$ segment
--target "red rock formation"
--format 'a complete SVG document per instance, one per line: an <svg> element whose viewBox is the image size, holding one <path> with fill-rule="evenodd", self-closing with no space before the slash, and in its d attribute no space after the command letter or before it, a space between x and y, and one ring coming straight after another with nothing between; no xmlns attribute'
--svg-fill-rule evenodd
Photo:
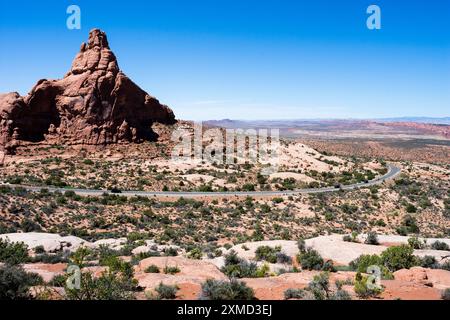
<svg viewBox="0 0 450 320"><path fill-rule="evenodd" d="M75 58L70 70L62 80L40 80L26 97L22 97L17 93L0 94L0 147L10 153L23 141L39 142L44 141L51 143L101 145L124 142L139 142L158 139L151 127L152 123L174 124L175 120L172 110L141 89L120 71L115 55L110 49L105 32L95 29L90 32L88 42L82 44L80 51Z"/></svg>

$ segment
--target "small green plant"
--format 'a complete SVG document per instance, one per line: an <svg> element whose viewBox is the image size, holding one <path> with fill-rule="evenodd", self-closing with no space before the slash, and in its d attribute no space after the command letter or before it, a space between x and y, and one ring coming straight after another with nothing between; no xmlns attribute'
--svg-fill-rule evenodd
<svg viewBox="0 0 450 320"><path fill-rule="evenodd" d="M381 259L382 265L384 265L389 271L393 272L402 269L408 269L414 266L419 264L418 260L413 254L413 248L408 245L402 245L400 246L396 246L390 247L381 253Z"/></svg>
<svg viewBox="0 0 450 320"><path fill-rule="evenodd" d="M365 299L378 296L383 290L382 287L380 287L375 284L366 276L362 276L361 273L357 273L355 277L354 291L359 297Z"/></svg>
<svg viewBox="0 0 450 320"><path fill-rule="evenodd" d="M438 241L436 241L431 244L431 248L435 250L439 250L450 251L450 248L448 244L444 242Z"/></svg>
<svg viewBox="0 0 450 320"><path fill-rule="evenodd" d="M188 258L196 260L198 260L202 259L203 253L201 249L197 247L193 249L188 253Z"/></svg>
<svg viewBox="0 0 450 320"><path fill-rule="evenodd" d="M149 266L145 269L144 273L145 272L146 273L160 273L160 271L158 267L155 265L153 264Z"/></svg>
<svg viewBox="0 0 450 320"><path fill-rule="evenodd" d="M26 272L21 266L7 264L7 265L0 266L0 300L17 300L30 299L32 298L29 291L30 287L42 284L43 282L42 278L36 274Z"/></svg>
<svg viewBox="0 0 450 320"><path fill-rule="evenodd" d="M374 245L378 245L379 243L377 234L374 232L369 232L365 241L365 244Z"/></svg>
<svg viewBox="0 0 450 320"><path fill-rule="evenodd" d="M166 285L161 282L155 289L158 295L157 294L157 298L161 300L164 299L168 300L175 299L176 297L177 291L180 289L175 285Z"/></svg>
<svg viewBox="0 0 450 320"><path fill-rule="evenodd" d="M254 300L254 293L253 289L249 287L243 282L238 281L234 279L227 281L220 281L211 279L207 279L202 285L202 298L209 300Z"/></svg>
<svg viewBox="0 0 450 320"><path fill-rule="evenodd" d="M260 261L262 260L266 261L270 263L276 263L277 261L277 253L281 252L281 247L279 246L273 248L269 246L261 246L257 248L255 252L255 256L256 260Z"/></svg>
<svg viewBox="0 0 450 320"><path fill-rule="evenodd" d="M172 275L180 272L181 270L177 267L179 266L165 266L163 270L164 273L167 274L172 274Z"/></svg>
<svg viewBox="0 0 450 320"><path fill-rule="evenodd" d="M306 295L306 294L305 290L301 289L290 288L284 291L284 299L288 300L291 299L303 299Z"/></svg>
<svg viewBox="0 0 450 320"><path fill-rule="evenodd" d="M450 301L450 288L447 288L442 292L441 297L443 300L447 300Z"/></svg>
<svg viewBox="0 0 450 320"><path fill-rule="evenodd" d="M236 278L242 278L247 277L252 278L257 277L256 273L258 269L256 263L247 261L238 257L236 252L232 249L229 253L224 256L225 260L224 265L221 269L222 272L229 277Z"/></svg>
<svg viewBox="0 0 450 320"><path fill-rule="evenodd" d="M409 246L410 246L414 249L423 249L425 246L425 242L420 240L417 236L413 236L409 238L408 241Z"/></svg>
<svg viewBox="0 0 450 320"><path fill-rule="evenodd" d="M11 242L7 240L0 239L0 262L2 262L11 265L17 265L26 262L30 260L28 253L28 247L23 243L15 242Z"/></svg>
<svg viewBox="0 0 450 320"><path fill-rule="evenodd" d="M331 261L324 261L324 260L316 250L309 248L308 248L303 252L302 252L297 255L297 259L298 263L302 266L302 269L309 270L335 271L333 265Z"/></svg>

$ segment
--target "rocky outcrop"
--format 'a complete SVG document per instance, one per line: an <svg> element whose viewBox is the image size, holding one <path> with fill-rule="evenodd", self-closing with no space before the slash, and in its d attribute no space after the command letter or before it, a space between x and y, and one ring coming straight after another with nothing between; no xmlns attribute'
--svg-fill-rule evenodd
<svg viewBox="0 0 450 320"><path fill-rule="evenodd" d="M22 141L38 142L45 141L49 143L101 145L124 142L141 142L147 140L157 140L157 135L150 129L153 123L173 124L175 120L172 110L141 89L120 71L116 57L109 47L106 34L98 29L90 31L88 43L83 43L73 62L71 69L62 80L40 80L26 97L22 97L17 93L0 94L0 148L12 153Z"/></svg>

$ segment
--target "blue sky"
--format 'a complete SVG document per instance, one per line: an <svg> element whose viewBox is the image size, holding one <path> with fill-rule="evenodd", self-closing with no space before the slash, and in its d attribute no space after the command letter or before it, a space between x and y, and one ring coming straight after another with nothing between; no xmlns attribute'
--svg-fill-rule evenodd
<svg viewBox="0 0 450 320"><path fill-rule="evenodd" d="M389 0L295 1L271 0L137 1L133 0L123 1L2 1L0 3L0 92L17 91L25 95L39 78L61 78L69 70L71 62L91 28L98 27L107 32L111 48L117 55L121 69L142 88L173 108L178 118L198 120L227 118L238 119L355 118L367 118L409 116L450 116L450 0ZM82 30L68 30L66 26L66 7L71 4L79 4L82 14ZM381 7L382 30L369 30L366 26L366 9L371 3Z"/></svg>

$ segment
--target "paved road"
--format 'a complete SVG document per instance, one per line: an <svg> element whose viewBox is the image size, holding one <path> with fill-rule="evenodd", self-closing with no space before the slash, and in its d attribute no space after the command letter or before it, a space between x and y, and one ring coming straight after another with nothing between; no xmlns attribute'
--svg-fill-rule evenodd
<svg viewBox="0 0 450 320"><path fill-rule="evenodd" d="M224 192L186 192L182 191L178 192L174 192L170 191L166 192L144 191L122 191L119 195L130 197L138 196L147 197L176 197L193 198L216 197L239 196L266 196L271 197L304 194L308 194L334 192L341 190L351 190L380 184L397 176L402 171L398 167L388 164L388 172L382 176L365 183L360 183L349 185L343 185L339 188L331 187L320 188L300 189L285 191L246 191L238 192L234 191ZM20 187L33 192L39 192L43 189L46 189L50 192L58 192L73 191L77 194L83 196L100 196L106 193L112 194L112 192L105 190L95 190L85 189L67 188L45 187L38 187L22 185L2 184L12 187Z"/></svg>

